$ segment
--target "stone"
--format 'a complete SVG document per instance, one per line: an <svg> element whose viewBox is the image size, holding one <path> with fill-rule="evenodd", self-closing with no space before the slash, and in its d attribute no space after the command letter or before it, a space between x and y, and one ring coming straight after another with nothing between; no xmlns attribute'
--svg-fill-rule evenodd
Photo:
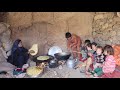
<svg viewBox="0 0 120 90"><path fill-rule="evenodd" d="M101 26L100 24L98 28L101 29L102 28L102 24Z"/></svg>
<svg viewBox="0 0 120 90"><path fill-rule="evenodd" d="M31 61L29 62L30 66L36 66L36 62Z"/></svg>
<svg viewBox="0 0 120 90"><path fill-rule="evenodd" d="M99 26L100 25L103 25L104 23L105 22L100 22Z"/></svg>
<svg viewBox="0 0 120 90"><path fill-rule="evenodd" d="M101 21L100 19L98 20L96 20L96 24L99 25Z"/></svg>
<svg viewBox="0 0 120 90"><path fill-rule="evenodd" d="M97 34L94 30L92 33L93 37L94 36Z"/></svg>
<svg viewBox="0 0 120 90"><path fill-rule="evenodd" d="M116 36L116 40L119 40L120 42L120 35L118 36Z"/></svg>
<svg viewBox="0 0 120 90"><path fill-rule="evenodd" d="M112 27L108 27L110 28L106 28L104 31L106 32L103 32L108 34L111 30L112 32Z"/></svg>
<svg viewBox="0 0 120 90"><path fill-rule="evenodd" d="M114 25L111 23L107 26L110 28Z"/></svg>
<svg viewBox="0 0 120 90"><path fill-rule="evenodd" d="M102 28L103 29L109 28L108 27L108 23L107 23L103 25Z"/></svg>
<svg viewBox="0 0 120 90"><path fill-rule="evenodd" d="M54 19L53 14L55 12L48 12L50 13L46 12L40 12L42 13L38 12L34 12L33 15L33 22L44 22L42 21L47 22L53 24L53 19L54 21L53 17Z"/></svg>
<svg viewBox="0 0 120 90"><path fill-rule="evenodd" d="M8 30L9 25L5 23L0 23L0 34Z"/></svg>
<svg viewBox="0 0 120 90"><path fill-rule="evenodd" d="M120 17L116 17L112 19L115 21L116 22L120 22Z"/></svg>
<svg viewBox="0 0 120 90"><path fill-rule="evenodd" d="M120 36L120 31L118 31L117 34L117 36Z"/></svg>
<svg viewBox="0 0 120 90"><path fill-rule="evenodd" d="M57 74L57 72L55 70L54 73L55 77Z"/></svg>
<svg viewBox="0 0 120 90"><path fill-rule="evenodd" d="M0 63L2 61L6 61L6 58L3 54L2 50L0 48Z"/></svg>
<svg viewBox="0 0 120 90"><path fill-rule="evenodd" d="M120 29L120 24L115 24L114 26L113 24L113 29L116 30L116 29Z"/></svg>
<svg viewBox="0 0 120 90"><path fill-rule="evenodd" d="M106 42L106 41L103 40L100 44L102 45L100 46L105 46Z"/></svg>
<svg viewBox="0 0 120 90"><path fill-rule="evenodd" d="M115 40L111 43L114 44L120 44L120 42L117 40Z"/></svg>
<svg viewBox="0 0 120 90"><path fill-rule="evenodd" d="M110 31L105 30L103 34L103 36L108 36L109 32Z"/></svg>
<svg viewBox="0 0 120 90"><path fill-rule="evenodd" d="M109 19L109 22L113 22L113 19Z"/></svg>
<svg viewBox="0 0 120 90"><path fill-rule="evenodd" d="M114 13L113 12L109 12L109 13L104 14L104 18L106 18L110 19L114 17Z"/></svg>
<svg viewBox="0 0 120 90"><path fill-rule="evenodd" d="M11 30L7 29L4 33L1 34L1 41L4 42L8 42L10 40L11 36Z"/></svg>
<svg viewBox="0 0 120 90"><path fill-rule="evenodd" d="M102 38L104 41L108 40L109 36L107 35L103 35Z"/></svg>
<svg viewBox="0 0 120 90"><path fill-rule="evenodd" d="M120 22L116 22L116 24L120 25Z"/></svg>
<svg viewBox="0 0 120 90"><path fill-rule="evenodd" d="M103 41L102 36L100 39L99 37L99 42L102 42Z"/></svg>
<svg viewBox="0 0 120 90"><path fill-rule="evenodd" d="M30 12L9 12L8 15L7 19L8 18L7 22L8 21L9 24L10 22L11 27L19 27L19 26L23 27L27 27L33 24L31 23L33 18L33 15L32 14L34 13Z"/></svg>
<svg viewBox="0 0 120 90"><path fill-rule="evenodd" d="M98 29L100 28L93 28L93 31L97 31L96 32L101 30Z"/></svg>
<svg viewBox="0 0 120 90"><path fill-rule="evenodd" d="M110 31L109 35L110 33L110 36L116 36L116 31Z"/></svg>
<svg viewBox="0 0 120 90"><path fill-rule="evenodd" d="M103 14L99 14L95 16L94 19L94 20L103 19L104 17L104 15Z"/></svg>
<svg viewBox="0 0 120 90"><path fill-rule="evenodd" d="M60 65L59 68L60 70L63 69L62 65Z"/></svg>
<svg viewBox="0 0 120 90"><path fill-rule="evenodd" d="M107 46L108 45L111 45L112 44L109 40L105 42Z"/></svg>

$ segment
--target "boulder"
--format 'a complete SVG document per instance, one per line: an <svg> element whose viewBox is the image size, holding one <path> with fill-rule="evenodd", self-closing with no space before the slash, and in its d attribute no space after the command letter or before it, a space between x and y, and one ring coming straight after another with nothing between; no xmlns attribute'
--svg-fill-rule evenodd
<svg viewBox="0 0 120 90"><path fill-rule="evenodd" d="M4 23L0 23L0 34L1 34L6 31L7 31L7 30L9 26L8 24Z"/></svg>
<svg viewBox="0 0 120 90"><path fill-rule="evenodd" d="M103 29L109 28L108 27L108 23L107 23L103 25L102 28Z"/></svg>
<svg viewBox="0 0 120 90"><path fill-rule="evenodd" d="M10 71L14 69L16 67L11 64L5 61L2 62L0 62L0 71Z"/></svg>
<svg viewBox="0 0 120 90"><path fill-rule="evenodd" d="M94 19L94 20L103 19L104 17L104 15L103 14L99 14L95 16Z"/></svg>
<svg viewBox="0 0 120 90"><path fill-rule="evenodd" d="M116 31L110 31L109 35L112 36L116 36L117 32L116 34Z"/></svg>
<svg viewBox="0 0 120 90"><path fill-rule="evenodd" d="M0 63L2 61L6 61L6 59L3 54L1 50L0 51Z"/></svg>

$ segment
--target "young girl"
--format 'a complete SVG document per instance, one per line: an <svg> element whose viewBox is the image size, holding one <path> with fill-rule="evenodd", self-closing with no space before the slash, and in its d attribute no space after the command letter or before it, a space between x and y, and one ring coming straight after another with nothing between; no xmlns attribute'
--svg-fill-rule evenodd
<svg viewBox="0 0 120 90"><path fill-rule="evenodd" d="M95 51L92 50L92 46L90 42L89 44L87 44L86 48L87 46L87 54L88 52L87 60L83 62L83 63L78 66L79 68L84 67L85 67L85 73L88 74L90 73L88 72L91 64L92 64L93 60L93 52Z"/></svg>
<svg viewBox="0 0 120 90"><path fill-rule="evenodd" d="M97 54L96 52L97 48L97 43L93 42L92 43L92 50L94 50L93 57L94 55L94 59Z"/></svg>
<svg viewBox="0 0 120 90"><path fill-rule="evenodd" d="M104 47L104 53L106 56L105 61L102 66L103 67L99 67L94 70L95 74L94 75L95 77L100 76L106 73L113 73L115 69L116 65L115 60L113 54L114 56L114 51L112 47L113 46L107 45Z"/></svg>
<svg viewBox="0 0 120 90"><path fill-rule="evenodd" d="M82 57L80 61L85 61L87 58L87 44L91 43L91 41L89 40L85 40L84 44L85 45L81 47L81 53Z"/></svg>

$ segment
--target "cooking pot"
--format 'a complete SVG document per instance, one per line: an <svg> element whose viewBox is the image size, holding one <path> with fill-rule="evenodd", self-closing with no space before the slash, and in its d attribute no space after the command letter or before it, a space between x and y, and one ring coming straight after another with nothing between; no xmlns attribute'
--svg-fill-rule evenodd
<svg viewBox="0 0 120 90"><path fill-rule="evenodd" d="M58 60L54 59L53 59L49 61L49 68L54 68L58 67Z"/></svg>
<svg viewBox="0 0 120 90"><path fill-rule="evenodd" d="M68 60L71 55L71 53L69 52L60 52L62 53L58 53L54 54L55 58L58 60Z"/></svg>
<svg viewBox="0 0 120 90"><path fill-rule="evenodd" d="M74 68L76 65L78 60L76 59L69 59L68 61L67 59L66 65L67 63L67 67L72 68Z"/></svg>

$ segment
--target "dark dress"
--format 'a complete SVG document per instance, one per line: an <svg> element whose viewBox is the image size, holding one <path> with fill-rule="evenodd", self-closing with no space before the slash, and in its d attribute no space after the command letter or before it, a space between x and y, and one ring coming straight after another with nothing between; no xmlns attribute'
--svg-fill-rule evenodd
<svg viewBox="0 0 120 90"><path fill-rule="evenodd" d="M9 56L7 61L12 64L16 66L18 67L16 68L22 68L23 65L26 64L29 58L29 54L27 52L29 51L23 47L18 47L18 43L19 45L18 41L17 44L14 44L13 47L12 51L11 56Z"/></svg>

